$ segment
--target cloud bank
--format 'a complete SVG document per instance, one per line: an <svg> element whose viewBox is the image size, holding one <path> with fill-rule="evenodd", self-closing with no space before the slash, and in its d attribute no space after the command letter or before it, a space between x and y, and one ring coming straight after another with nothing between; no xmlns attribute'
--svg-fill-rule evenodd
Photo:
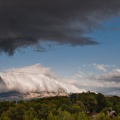
<svg viewBox="0 0 120 120"><path fill-rule="evenodd" d="M41 42L50 42L51 44L54 42L58 44L63 44L75 46L88 45L95 45L99 43L95 40L89 37L85 36L85 34L89 32L93 32L93 29L98 28L100 28L99 23L113 17L120 15L120 1L118 0L112 1L114 0L98 0L100 1L92 0L86 0L82 1L78 0L62 0L58 1L54 0L16 0L1 0L0 3L0 52L4 52L10 54L8 55L12 55L15 51L17 49L28 46L33 45L39 44L41 50L44 46L41 46Z"/></svg>
<svg viewBox="0 0 120 120"><path fill-rule="evenodd" d="M69 81L73 84L78 87L82 89L83 88L87 90L98 92L100 92L104 94L111 95L119 95L120 97L120 68L115 68L114 66L99 64L92 64L94 65L90 67L94 67L92 68L97 69L101 71L102 70L103 72L98 74L94 72L90 71L90 73L86 73L82 72L82 70L73 77L73 78ZM95 68L97 67L94 66L103 66L101 67ZM106 68L104 72L104 67Z"/></svg>
<svg viewBox="0 0 120 120"><path fill-rule="evenodd" d="M52 73L49 68L45 68L37 64L36 65L24 67L22 68L11 69L4 72L0 72L0 93L5 92L13 91L17 91L17 92L26 94L27 93L32 93L51 92L57 93L61 91L63 91L67 93L78 93L83 91L71 84L65 83L59 81L59 78L55 77Z"/></svg>
<svg viewBox="0 0 120 120"><path fill-rule="evenodd" d="M119 95L120 97L120 68L116 68L112 66L103 64L105 65L103 66L107 66L106 71L108 72L104 72L97 74L91 71L89 72L91 73L85 73L82 71L83 67L77 74L70 78L62 78L56 77L56 75L52 73L52 71L48 68L43 67L38 64L30 66L28 66L27 67L10 69L3 72L0 72L0 93L12 91L16 91L20 93L31 93L38 92L36 93L45 92L58 92L62 90L68 92L66 93L71 93L91 91L98 92L108 95ZM110 72L108 69L110 68L108 67L113 68ZM93 63L91 67L93 67L95 70L94 65ZM104 65L102 64L95 64L98 65Z"/></svg>

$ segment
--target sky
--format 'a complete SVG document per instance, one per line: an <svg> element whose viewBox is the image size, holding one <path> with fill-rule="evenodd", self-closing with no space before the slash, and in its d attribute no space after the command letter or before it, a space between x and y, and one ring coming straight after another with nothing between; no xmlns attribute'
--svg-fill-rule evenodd
<svg viewBox="0 0 120 120"><path fill-rule="evenodd" d="M109 94L120 95L120 57L119 53L120 49L120 1L118 0L112 1L114 0L80 0L63 0L59 1L53 0L17 0L0 0L0 71L13 68L21 68L25 66L29 66L39 64L43 67L51 69L52 73L63 81L69 83L73 84L79 88L97 92L100 92L104 94Z"/></svg>

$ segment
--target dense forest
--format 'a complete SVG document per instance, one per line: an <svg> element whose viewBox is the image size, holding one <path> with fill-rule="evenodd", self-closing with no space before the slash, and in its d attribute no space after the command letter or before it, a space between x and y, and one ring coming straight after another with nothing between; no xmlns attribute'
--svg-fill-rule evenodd
<svg viewBox="0 0 120 120"><path fill-rule="evenodd" d="M24 101L6 101L0 102L0 120L120 120L120 97L116 96L104 96L104 95L100 93L96 94L92 92L86 92L88 93L70 94L69 96L65 96L61 97L59 96L47 98L43 98L35 99Z"/></svg>

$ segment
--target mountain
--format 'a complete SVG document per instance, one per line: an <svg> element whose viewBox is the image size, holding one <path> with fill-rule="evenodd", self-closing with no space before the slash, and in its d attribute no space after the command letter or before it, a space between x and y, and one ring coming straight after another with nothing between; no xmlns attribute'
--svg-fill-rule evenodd
<svg viewBox="0 0 120 120"><path fill-rule="evenodd" d="M63 91L57 92L43 92L35 93L37 92L24 93L20 93L16 91L11 91L9 92L0 93L0 101L5 101L20 100L25 100L34 99L47 97L62 96L66 96L69 94Z"/></svg>
<svg viewBox="0 0 120 120"><path fill-rule="evenodd" d="M64 96L69 94L70 93L79 93L84 91L82 90L81 90L73 85L68 83L61 82L57 77L55 77L49 68L45 68L39 65L39 64L35 64L37 65L27 66L28 67L10 69L3 72L0 72L0 99L24 99L39 98L53 96Z"/></svg>

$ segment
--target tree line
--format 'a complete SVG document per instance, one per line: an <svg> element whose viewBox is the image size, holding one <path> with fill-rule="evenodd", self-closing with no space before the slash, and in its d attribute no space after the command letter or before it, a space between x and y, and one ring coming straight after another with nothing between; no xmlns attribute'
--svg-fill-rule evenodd
<svg viewBox="0 0 120 120"><path fill-rule="evenodd" d="M68 96L60 96L45 98L34 99L25 101L24 100L16 101L6 101L0 102L0 120L120 120L120 97L116 96L104 96L104 95L100 93L96 94L92 92L86 92L88 93L71 94Z"/></svg>

